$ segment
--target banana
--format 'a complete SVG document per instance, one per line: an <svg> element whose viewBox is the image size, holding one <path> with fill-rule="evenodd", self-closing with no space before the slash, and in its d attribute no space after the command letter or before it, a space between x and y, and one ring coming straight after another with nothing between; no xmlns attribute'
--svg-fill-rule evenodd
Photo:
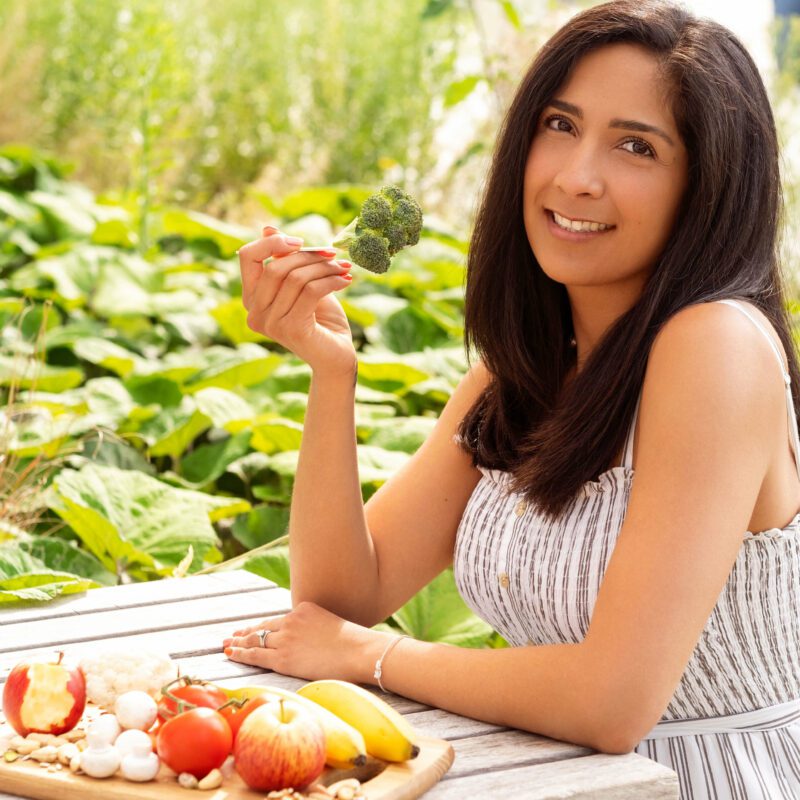
<svg viewBox="0 0 800 800"><path fill-rule="evenodd" d="M389 761L402 762L416 757L419 752L417 733L402 715L373 693L355 684L340 680L326 679L308 683L297 690L297 694L322 706L362 733L366 744L366 750L369 755Z"/></svg>
<svg viewBox="0 0 800 800"><path fill-rule="evenodd" d="M355 766L361 766L366 763L366 750L364 738L360 732L340 718L323 707L291 691L271 686L250 686L231 689L226 687L220 687L228 697L240 700L248 699L265 694L294 701L311 712L321 724L325 733L326 749L326 764L334 768L349 769Z"/></svg>

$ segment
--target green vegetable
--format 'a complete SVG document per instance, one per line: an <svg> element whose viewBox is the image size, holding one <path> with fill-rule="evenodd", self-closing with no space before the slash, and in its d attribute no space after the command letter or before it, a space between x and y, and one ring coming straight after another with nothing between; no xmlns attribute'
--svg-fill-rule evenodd
<svg viewBox="0 0 800 800"><path fill-rule="evenodd" d="M333 243L334 247L348 251L353 262L370 271L377 273L386 273L391 263L391 258L402 248L416 244L419 240L423 219L422 212L416 200L399 187L388 184L366 199L362 205L360 213L338 236Z"/></svg>

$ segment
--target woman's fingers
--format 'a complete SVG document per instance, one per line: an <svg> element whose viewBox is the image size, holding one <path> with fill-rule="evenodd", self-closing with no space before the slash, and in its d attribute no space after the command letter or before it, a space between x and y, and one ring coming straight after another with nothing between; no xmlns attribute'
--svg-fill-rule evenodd
<svg viewBox="0 0 800 800"><path fill-rule="evenodd" d="M345 267L332 260L324 260L286 270L284 266L272 262L266 266L264 279L254 292L252 300L251 311L263 315L264 320L269 326L278 323L289 313L299 311L297 300L302 296L309 298L310 307L307 311L307 316L312 313L322 295L341 287L345 282L338 279L348 274L351 266L347 261Z"/></svg>
<svg viewBox="0 0 800 800"><path fill-rule="evenodd" d="M263 271L263 262L269 258L279 258L297 251L304 241L298 237L287 236L276 232L244 245L238 252L242 279L243 297L243 302L246 308L249 308L252 293ZM264 230L273 230L272 226L267 226Z"/></svg>

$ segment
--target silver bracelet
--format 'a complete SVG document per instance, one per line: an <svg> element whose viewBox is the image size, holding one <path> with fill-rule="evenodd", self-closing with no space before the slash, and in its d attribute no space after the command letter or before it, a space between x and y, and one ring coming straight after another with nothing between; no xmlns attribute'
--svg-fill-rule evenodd
<svg viewBox="0 0 800 800"><path fill-rule="evenodd" d="M399 635L388 643L382 654L375 664L374 674L373 677L377 680L378 684L382 691L387 691L383 686L381 682L382 670L382 666L383 662L393 647L403 638L412 638L407 635Z"/></svg>

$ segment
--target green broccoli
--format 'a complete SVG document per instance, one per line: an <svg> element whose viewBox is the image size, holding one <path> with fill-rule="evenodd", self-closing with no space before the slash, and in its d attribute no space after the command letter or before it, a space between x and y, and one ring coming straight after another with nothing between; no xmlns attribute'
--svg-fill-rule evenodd
<svg viewBox="0 0 800 800"><path fill-rule="evenodd" d="M391 258L402 248L416 244L419 240L423 219L422 212L417 202L401 188L391 185L382 188L363 202L359 216L343 229L333 243L334 248L348 251L353 262L372 272L385 273L391 264Z"/></svg>

